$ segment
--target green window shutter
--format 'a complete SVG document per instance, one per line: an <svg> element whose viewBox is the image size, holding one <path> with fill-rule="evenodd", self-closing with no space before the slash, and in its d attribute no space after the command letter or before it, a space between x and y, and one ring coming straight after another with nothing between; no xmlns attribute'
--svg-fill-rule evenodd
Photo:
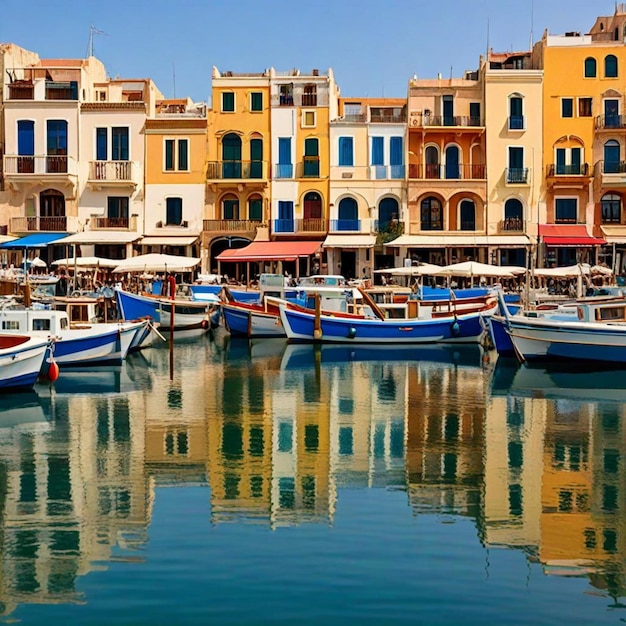
<svg viewBox="0 0 626 626"><path fill-rule="evenodd" d="M227 112L235 112L235 94L232 92L222 92L222 111Z"/></svg>
<svg viewBox="0 0 626 626"><path fill-rule="evenodd" d="M263 111L263 92L253 92L251 95L251 111Z"/></svg>
<svg viewBox="0 0 626 626"><path fill-rule="evenodd" d="M179 139L178 142L178 170L187 171L188 169L188 139Z"/></svg>
<svg viewBox="0 0 626 626"><path fill-rule="evenodd" d="M249 201L249 220L254 221L262 221L262 198L254 198Z"/></svg>
<svg viewBox="0 0 626 626"><path fill-rule="evenodd" d="M165 171L174 171L174 140L165 140Z"/></svg>

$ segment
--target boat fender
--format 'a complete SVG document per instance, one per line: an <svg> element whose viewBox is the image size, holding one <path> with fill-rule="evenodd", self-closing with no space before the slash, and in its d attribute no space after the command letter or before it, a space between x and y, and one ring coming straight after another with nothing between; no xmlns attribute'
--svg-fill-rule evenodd
<svg viewBox="0 0 626 626"><path fill-rule="evenodd" d="M50 382L56 382L59 377L59 365L54 361L49 363L48 370L46 376Z"/></svg>
<svg viewBox="0 0 626 626"><path fill-rule="evenodd" d="M356 336L357 332L356 328L352 326L348 329L347 337L351 339L352 339Z"/></svg>
<svg viewBox="0 0 626 626"><path fill-rule="evenodd" d="M315 329L313 333L313 336L315 340L320 340L322 337L322 333L321 329Z"/></svg>
<svg viewBox="0 0 626 626"><path fill-rule="evenodd" d="M451 333L454 337L458 337L458 336L460 332L460 327L458 322L455 318L454 322L451 323L450 328Z"/></svg>
<svg viewBox="0 0 626 626"><path fill-rule="evenodd" d="M200 325L203 330L207 330L209 327L209 322L205 319L206 320L202 320Z"/></svg>

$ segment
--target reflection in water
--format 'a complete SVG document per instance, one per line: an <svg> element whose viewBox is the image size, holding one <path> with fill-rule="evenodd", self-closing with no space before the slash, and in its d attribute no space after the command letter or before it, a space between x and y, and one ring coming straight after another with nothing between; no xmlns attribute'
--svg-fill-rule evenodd
<svg viewBox="0 0 626 626"><path fill-rule="evenodd" d="M0 412L0 495L2 527L2 574L0 594L4 614L11 614L20 603L85 603L77 580L113 558L141 562L140 550L146 546L157 486L210 486L210 524L260 524L269 528L334 523L343 488L388 489L404 492L413 515L463 516L472 519L483 546L522 550L530 561L541 563L547 574L587 576L592 586L617 600L624 595L625 535L622 407L626 398L626 385L619 376L550 372L485 361L479 347L401 347L391 351L348 346L286 345L284 341L239 342L224 336L177 344L172 380L167 347L132 356L124 366L92 373L63 372L56 387L37 386L37 393L3 397Z"/></svg>

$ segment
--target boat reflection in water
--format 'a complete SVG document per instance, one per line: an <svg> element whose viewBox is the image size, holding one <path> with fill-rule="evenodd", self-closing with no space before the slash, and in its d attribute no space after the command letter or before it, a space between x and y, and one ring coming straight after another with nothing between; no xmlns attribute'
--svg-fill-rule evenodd
<svg viewBox="0 0 626 626"><path fill-rule="evenodd" d="M222 337L177 344L173 371L167 347L131 356L121 369L96 380L66 379L67 389L46 387L0 411L7 418L0 449L6 480L1 515L4 539L0 596L5 615L18 613L21 604L89 603L79 579L110 561L129 561L141 579L141 569L168 579L145 554L159 549L146 541L151 527L175 529L164 549L182 577L188 563L175 560L188 530L195 532L196 550L212 539L210 529L229 523L228 532L218 533L221 549L238 557L238 536L250 539L249 528L292 528L289 533L272 535L272 547L280 554L281 541L293 542L306 533L305 525L334 528L340 510L344 521L358 498L359 515L352 510L356 546L394 540L395 518L377 518L387 499L402 497L408 517L471 522L467 525L447 525L438 538L424 537L421 523L411 528L407 542L431 542L436 559L423 565L451 578L458 573L436 563L470 558L453 552L454 533L469 528L481 559L486 547L520 551L532 565L527 572L541 585L542 573L584 576L603 600L599 612L626 594L624 579L625 535L622 403L597 392L584 389L585 379L487 363L479 346L395 348L387 353L351 346L289 346L283 341L251 342ZM209 515L198 522L192 514L157 506L176 487L180 496L201 486ZM360 532L361 512L388 533L370 537L373 525ZM99 586L105 586L112 572L99 572ZM190 573L199 580L208 573L204 570ZM356 496L378 490L375 498ZM338 541L324 534L324 542Z"/></svg>

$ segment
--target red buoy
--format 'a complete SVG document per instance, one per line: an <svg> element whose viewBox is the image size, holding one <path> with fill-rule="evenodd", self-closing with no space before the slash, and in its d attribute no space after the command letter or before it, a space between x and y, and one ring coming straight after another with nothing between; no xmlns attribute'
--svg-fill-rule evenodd
<svg viewBox="0 0 626 626"><path fill-rule="evenodd" d="M208 320L204 319L206 320L202 320L200 324L202 329L206 330L209 328L209 324Z"/></svg>
<svg viewBox="0 0 626 626"><path fill-rule="evenodd" d="M48 368L47 377L51 382L55 382L58 379L59 375L59 366L55 361L51 361Z"/></svg>

